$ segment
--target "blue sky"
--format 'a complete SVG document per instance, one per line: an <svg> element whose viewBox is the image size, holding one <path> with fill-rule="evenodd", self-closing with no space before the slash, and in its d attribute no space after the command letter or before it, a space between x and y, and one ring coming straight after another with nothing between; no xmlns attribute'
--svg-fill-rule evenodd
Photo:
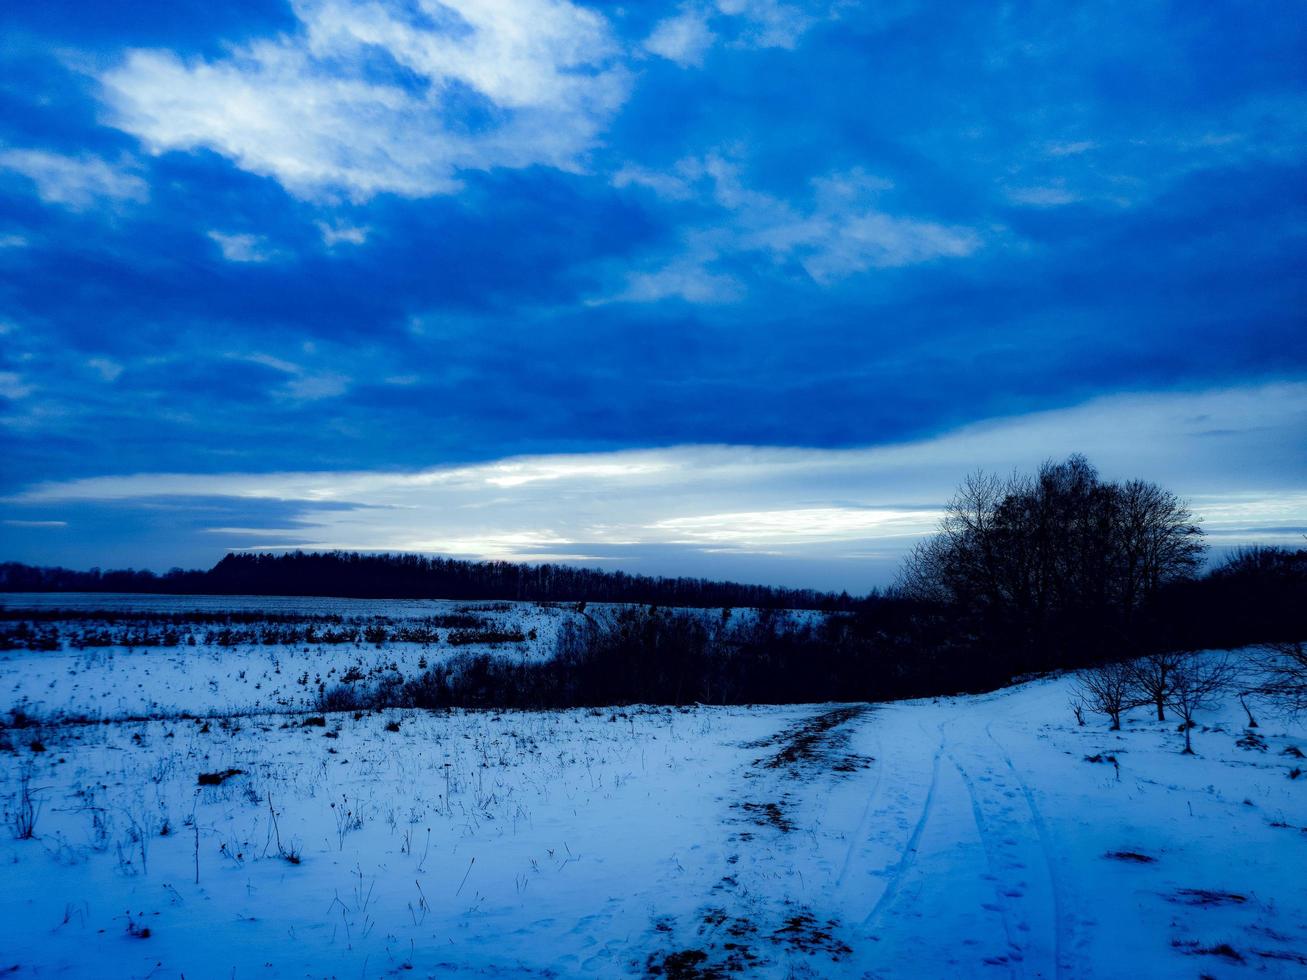
<svg viewBox="0 0 1307 980"><path fill-rule="evenodd" d="M173 3L10 5L0 20L0 557L78 566L208 564L232 546L342 546L581 561L612 567L862 589L887 580L902 549L930 526L953 484L973 467L1031 467L1046 455L1086 450L1108 475L1158 478L1193 499L1218 544L1299 540L1307 522L1307 13L1285 3L806 4L761 0L625 6L534 1Z"/></svg>

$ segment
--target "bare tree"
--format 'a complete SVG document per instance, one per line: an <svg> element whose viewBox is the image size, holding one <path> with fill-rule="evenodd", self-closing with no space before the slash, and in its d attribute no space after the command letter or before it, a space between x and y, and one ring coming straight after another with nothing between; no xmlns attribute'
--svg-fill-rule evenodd
<svg viewBox="0 0 1307 980"><path fill-rule="evenodd" d="M1254 657L1253 661L1256 678L1252 692L1272 700L1293 714L1307 712L1307 646L1302 642L1281 642L1268 645L1262 653Z"/></svg>
<svg viewBox="0 0 1307 980"><path fill-rule="evenodd" d="M1108 715L1112 720L1111 730L1119 730L1121 714L1136 703L1133 699L1134 688L1133 677L1128 665L1120 663L1107 663L1078 671L1075 692L1081 703L1090 710Z"/></svg>
<svg viewBox="0 0 1307 980"><path fill-rule="evenodd" d="M1182 662L1182 654L1175 652L1165 652L1147 655L1132 662L1129 666L1131 680L1142 703L1152 703L1155 707L1158 721L1165 721L1165 714L1164 710L1174 672Z"/></svg>
<svg viewBox="0 0 1307 980"><path fill-rule="evenodd" d="M1235 670L1228 657L1221 655L1205 655L1189 652L1180 655L1180 660L1172 672L1166 703L1175 710L1182 720L1185 737L1184 754L1193 754L1191 735L1196 713L1217 706L1220 695L1230 687L1235 677Z"/></svg>
<svg viewBox="0 0 1307 980"><path fill-rule="evenodd" d="M1139 480L1132 480L1116 487L1117 514L1115 524L1119 569L1119 599L1129 614L1167 579L1190 576L1200 568L1204 551L1201 541L1202 532L1185 503L1173 494L1156 485Z"/></svg>
<svg viewBox="0 0 1307 980"><path fill-rule="evenodd" d="M1132 636L1139 614L1168 582L1192 576L1202 563L1202 531L1184 503L1168 491L1140 480L1122 484L1104 481L1085 457L1075 453L1062 462L1046 461L1033 476L1015 474L1005 479L979 472L967 478L947 507L935 535L919 544L905 561L895 586L903 596L949 608L962 630L1002 653L1016 670L1046 669L1073 661L1091 662Z"/></svg>

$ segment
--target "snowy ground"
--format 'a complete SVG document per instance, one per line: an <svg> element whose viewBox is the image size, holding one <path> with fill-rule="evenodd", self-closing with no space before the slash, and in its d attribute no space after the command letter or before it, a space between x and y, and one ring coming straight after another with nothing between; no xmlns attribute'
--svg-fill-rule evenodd
<svg viewBox="0 0 1307 980"><path fill-rule="evenodd" d="M35 840L0 839L0 975L128 977L661 976L966 977L1222 977L1307 975L1307 784L1304 728L1262 712L1252 739L1237 701L1204 717L1194 757L1181 755L1182 735L1138 710L1118 734L1097 718L1081 729L1067 707L1068 679L1045 679L981 697L890 704L511 713L409 712L327 715L318 726L302 714L48 727L5 732L13 750L0 753L0 801L10 822L26 771L39 808ZM133 669L121 662L96 682L94 665L78 675L86 685L129 690ZM3 664L6 691L41 658L27 652ZM197 786L198 775L241 770L215 786Z"/></svg>
<svg viewBox="0 0 1307 980"><path fill-rule="evenodd" d="M76 715L110 720L168 714L247 713L305 710L315 706L321 689L339 684L345 676L360 676L364 687L391 673L413 678L429 665L459 654L491 653L503 657L528 658L550 655L561 625L579 617L573 606L432 600L370 600L287 597L166 596L56 593L0 595L4 605L14 610L78 610L83 616L99 610L177 614L262 611L281 616L340 616L351 622L371 623L379 616L398 623L445 615L470 615L494 628L519 632L529 638L519 643L449 645L447 628L438 630L442 643L261 644L148 647L107 646L55 651L0 650L0 709L17 706L37 716ZM64 634L85 625L85 621L55 621ZM202 623L192 628L200 634L217 627Z"/></svg>
<svg viewBox="0 0 1307 980"><path fill-rule="evenodd" d="M448 627L435 630L440 639L431 643L274 644L135 646L64 647L58 651L9 649L0 641L0 712L16 706L36 716L125 720L181 714L253 714L314 709L322 691L340 685L346 677L363 690L388 677L414 678L430 665L458 656L483 654L524 660L552 656L560 630L568 623L609 615L617 606L589 603L583 613L572 603L486 602L442 600L372 600L307 597L189 596L71 593L14 593L0 596L0 605L14 611L77 611L83 618L52 621L65 637L97 624L94 612L185 614L260 611L282 617L342 617L344 624L360 629L368 623L389 622L392 626L451 616L470 616L489 628L523 635L523 641L450 645ZM209 622L181 627L200 635L221 628ZM756 610L732 610L732 623L756 614ZM805 610L783 614L803 620L822 615ZM720 620L721 610L700 610L707 619Z"/></svg>

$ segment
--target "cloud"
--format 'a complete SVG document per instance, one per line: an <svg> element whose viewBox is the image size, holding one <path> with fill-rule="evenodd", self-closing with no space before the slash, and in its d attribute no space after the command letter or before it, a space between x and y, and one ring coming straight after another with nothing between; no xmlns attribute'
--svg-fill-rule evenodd
<svg viewBox="0 0 1307 980"><path fill-rule="evenodd" d="M218 246L223 256L227 261L239 263L259 263L269 261L280 256L280 251L272 247L264 236L247 233L226 233L211 229L207 234Z"/></svg>
<svg viewBox="0 0 1307 980"><path fill-rule="evenodd" d="M891 536L896 533L918 536L938 519L939 512L932 508L893 510L846 507L812 507L702 515L664 520L653 525L652 529L670 532L674 543L743 545L755 547L780 543L796 544Z"/></svg>
<svg viewBox="0 0 1307 980"><path fill-rule="evenodd" d="M366 2L362 0L299 0L293 7L300 26L295 33L245 44L216 60L183 60L171 51L135 50L100 78L109 123L139 138L153 152L209 148L249 172L274 178L296 197L315 199L343 196L360 202L383 192L418 198L457 190L460 171L537 165L576 170L604 124L625 98L628 76L615 61L620 51L603 16L561 0Z"/></svg>
<svg viewBox="0 0 1307 980"><path fill-rule="evenodd" d="M68 522L60 520L39 520L7 519L1 522L8 527L38 529L45 528L63 528L68 526Z"/></svg>
<svg viewBox="0 0 1307 980"><path fill-rule="evenodd" d="M45 203L61 206L74 211L83 211L99 205L126 202L143 202L149 198L149 188L145 180L134 172L131 162L123 161L116 165L94 155L68 156L37 149L11 149L0 151L0 169L19 173L33 182L38 196ZM6 246L25 244L22 236L5 236Z"/></svg>
<svg viewBox="0 0 1307 980"><path fill-rule="evenodd" d="M708 16L703 10L693 7L685 7L678 14L658 22L644 44L645 50L677 63L684 67L701 65L707 51L713 43L715 36L708 25Z"/></svg>
<svg viewBox="0 0 1307 980"><path fill-rule="evenodd" d="M652 191L659 197L667 200L682 201L691 199L694 195L690 181L681 175L650 170L631 164L627 164L618 169L611 179L612 185L619 188L638 187Z"/></svg>
<svg viewBox="0 0 1307 980"><path fill-rule="evenodd" d="M18 373L10 371L0 371L0 398L15 400L23 399L33 393L35 387L24 382L23 378Z"/></svg>
<svg viewBox="0 0 1307 980"><path fill-rule="evenodd" d="M124 367L119 363L109 358L103 357L97 357L87 360L86 365L98 373L105 382L113 382L123 373Z"/></svg>
<svg viewBox="0 0 1307 980"><path fill-rule="evenodd" d="M630 568L657 549L679 547L687 575L696 572L696 554L751 553L795 560L846 560L887 581L894 562L914 540L931 531L958 480L978 467L1003 473L1077 450L1086 452L1108 478L1143 477L1190 496L1214 537L1226 542L1292 538L1275 530L1307 523L1307 493L1300 489L1301 474L1287 473L1277 460L1307 435L1307 382L1228 389L1104 397L1067 409L993 420L917 442L843 450L730 446L690 446L587 454L526 457L408 472L314 472L254 474L144 474L37 484L6 502L24 504L230 498L288 502L295 531L227 532L232 547L330 547L424 551L487 557L534 559L541 554L622 555Z"/></svg>
<svg viewBox="0 0 1307 980"><path fill-rule="evenodd" d="M1013 203L1037 207L1055 207L1079 202L1081 199L1079 195L1061 186L1047 185L1012 188L1008 190L1007 196Z"/></svg>
<svg viewBox="0 0 1307 980"><path fill-rule="evenodd" d="M733 276L711 272L707 265L719 256L715 251L705 251L697 255L691 254L681 257L660 268L629 274L625 287L614 295L591 300L591 306L612 302L646 303L672 298L695 304L718 304L738 301L746 294L743 285Z"/></svg>
<svg viewBox="0 0 1307 980"><path fill-rule="evenodd" d="M296 363L264 353L238 353L226 355L231 359L248 362L290 376L285 382L272 391L278 397L298 402L319 400L336 397L345 393L350 387L352 379L342 373L330 371L311 371Z"/></svg>
<svg viewBox="0 0 1307 980"><path fill-rule="evenodd" d="M645 50L686 68L702 66L707 51L719 40L734 48L771 48L794 49L808 30L821 21L837 18L841 3L787 3L782 0L716 0L715 3L683 3L678 13L658 21L643 44Z"/></svg>
<svg viewBox="0 0 1307 980"><path fill-rule="evenodd" d="M811 181L811 201L798 204L752 188L743 181L741 164L727 156L715 152L702 158L685 158L664 174L626 164L611 181L618 187L640 187L670 201L692 200L718 212L717 222L692 226L684 232L681 252L653 267L627 272L625 285L599 301L650 302L674 296L695 303L731 302L744 298L743 284L713 267L721 261L739 255L762 255L776 265L795 263L816 283L825 286L872 269L895 268L970 255L983 245L977 230L889 213L877 199L894 185L857 168L827 174Z"/></svg>
<svg viewBox="0 0 1307 980"><path fill-rule="evenodd" d="M352 226L340 223L331 224L320 220L317 225L325 245L330 248L342 242L347 244L360 245L365 244L370 228L363 226Z"/></svg>
<svg viewBox="0 0 1307 980"><path fill-rule="evenodd" d="M808 6L774 0L717 0L717 8L725 15L742 18L747 24L739 43L759 47L793 49L807 30L822 16L826 17L833 16L829 11L818 15Z"/></svg>

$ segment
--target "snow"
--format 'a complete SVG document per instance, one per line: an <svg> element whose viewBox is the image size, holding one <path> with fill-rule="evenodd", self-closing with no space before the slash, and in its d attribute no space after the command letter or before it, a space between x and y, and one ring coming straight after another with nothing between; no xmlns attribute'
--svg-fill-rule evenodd
<svg viewBox="0 0 1307 980"><path fill-rule="evenodd" d="M14 610L78 610L84 617L97 611L154 612L172 614L264 611L277 615L336 616L370 623L376 616L401 621L469 612L493 627L535 636L523 643L450 645L421 643L277 645L138 647L109 646L55 651L0 650L0 697L39 716L83 716L110 720L171 714L254 713L313 709L322 683L331 688L353 669L371 683L392 672L413 678L427 665L459 655L487 654L525 659L549 655L562 624L578 617L572 606L432 600L374 600L285 597L164 596L104 594L34 593L3 596L4 604ZM201 635L215 626L202 624L193 628ZM55 621L66 635L71 624Z"/></svg>
<svg viewBox="0 0 1307 980"><path fill-rule="evenodd" d="M1237 699L1203 716L1189 757L1174 723L1132 711L1119 733L1095 716L1080 728L1068 706L1071 678L1039 679L988 695L886 704L536 712L392 712L328 715L320 728L300 713L183 719L9 729L12 752L0 753L0 796L9 822L26 768L40 808L33 841L0 836L0 968L17 976L212 977L548 976L707 975L716 967L764 977L1177 977L1300 976L1307 972L1307 777L1290 778L1307 746L1305 727L1254 704L1261 725L1251 740ZM137 705L146 669L154 706L253 704L228 671L268 663L269 649L198 651L120 651L66 674L70 653L7 653L0 710L44 691L44 708L90 704ZM311 650L316 663L349 663L359 650ZM198 774L242 769L219 786L197 786Z"/></svg>

